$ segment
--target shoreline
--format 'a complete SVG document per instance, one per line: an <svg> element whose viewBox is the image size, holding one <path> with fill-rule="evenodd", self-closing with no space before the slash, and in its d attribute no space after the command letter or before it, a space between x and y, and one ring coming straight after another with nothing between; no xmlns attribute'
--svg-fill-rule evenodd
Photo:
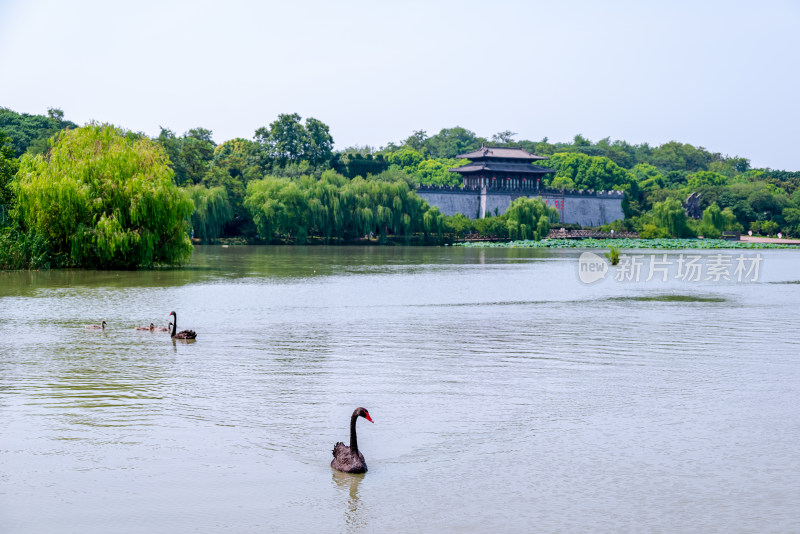
<svg viewBox="0 0 800 534"><path fill-rule="evenodd" d="M748 240L732 241L720 239L682 239L660 238L649 239L635 238L623 238L601 239L590 238L582 239L557 239L549 238L537 241L483 242L473 242L457 243L451 246L456 246L472 248L542 248L565 249L573 248L578 249L606 249L615 248L631 250L671 250L694 249L717 250L732 249L800 249L800 240L761 238L752 241Z"/></svg>
<svg viewBox="0 0 800 534"><path fill-rule="evenodd" d="M765 243L782 244L789 245L800 246L800 239L775 238L761 237L744 235L740 237L740 241L744 242L759 243Z"/></svg>

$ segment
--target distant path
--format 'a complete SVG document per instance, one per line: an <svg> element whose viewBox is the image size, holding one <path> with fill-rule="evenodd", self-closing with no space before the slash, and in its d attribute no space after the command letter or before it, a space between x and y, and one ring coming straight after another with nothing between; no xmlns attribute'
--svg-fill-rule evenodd
<svg viewBox="0 0 800 534"><path fill-rule="evenodd" d="M582 239L586 238L605 239L623 238L634 239L639 239L639 234L635 232L603 232L595 230L565 230L563 227L558 229L551 229L547 237L551 239Z"/></svg>
<svg viewBox="0 0 800 534"><path fill-rule="evenodd" d="M765 243L770 243L790 245L800 245L800 239L786 239L770 238L750 236L746 235L740 236L740 241L746 242Z"/></svg>

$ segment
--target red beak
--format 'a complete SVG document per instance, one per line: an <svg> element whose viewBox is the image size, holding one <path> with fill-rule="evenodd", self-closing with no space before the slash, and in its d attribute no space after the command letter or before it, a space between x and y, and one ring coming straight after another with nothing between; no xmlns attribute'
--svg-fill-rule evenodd
<svg viewBox="0 0 800 534"><path fill-rule="evenodd" d="M371 418L368 412L365 412L365 413L364 417L369 421L373 423L375 422L371 419Z"/></svg>

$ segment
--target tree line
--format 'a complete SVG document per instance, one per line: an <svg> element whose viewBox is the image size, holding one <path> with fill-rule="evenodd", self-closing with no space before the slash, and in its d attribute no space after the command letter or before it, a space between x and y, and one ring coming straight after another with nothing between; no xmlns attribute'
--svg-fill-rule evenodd
<svg viewBox="0 0 800 534"><path fill-rule="evenodd" d="M514 140L515 134L509 131L501 132L486 140L463 128L450 128L429 137L425 131L416 131L401 143L389 146L374 154L403 169L421 183L457 185L461 182L456 174L439 172L440 168L457 166L451 158L458 154L475 150L484 145L520 148L550 158L536 163L557 171L543 179L543 186L555 189L620 190L627 192L623 206L627 218L602 228L639 232L644 237L692 237L696 236L717 237L724 231L752 231L757 234L774 235L781 232L785 235L800 237L800 172L752 168L748 159L738 156L730 157L688 144L673 141L652 147L646 143L636 145L607 138L593 142L578 134L569 143L552 143L546 138L539 141ZM686 214L685 201L692 192L698 192L700 213L695 219Z"/></svg>
<svg viewBox="0 0 800 534"><path fill-rule="evenodd" d="M800 236L800 172L753 169L746 158L726 156L676 141L654 146L601 139L595 143L577 134L571 142L515 140L514 132L502 131L486 139L462 127L446 128L431 136L419 129L402 141L381 148L353 146L335 152L329 127L317 119L284 113L268 125L257 129L251 139L235 138L216 145L210 130L197 127L179 135L164 127L155 138L105 125L90 124L81 129L53 107L46 116L22 114L0 107L0 239L4 239L0 265L90 265L98 267L145 266L184 261L190 249L179 235L188 234L203 243L234 237L267 242L308 242L345 243L371 234L383 242L439 242L449 235L477 233L504 238L542 238L557 217L543 205L516 206L504 215L474 221L463 216L445 217L414 194L416 184L460 185L460 176L448 170L465 163L454 156L478 149L481 145L518 147L550 158L537 163L557 171L544 179L544 186L556 189L624 190L626 218L605 227L639 232L643 237L717 235L727 230ZM167 225L175 236L145 228L134 212L142 207L146 195L157 195L165 211L151 214L153 219L182 217L181 222ZM691 192L700 194L697 218L688 217L683 203ZM111 150L102 164L89 153L90 139ZM154 183L145 183L131 161L146 161ZM108 197L108 191L127 190L128 197ZM49 225L71 234L56 238ZM72 177L77 183L68 186L62 176ZM33 189L50 198L34 199ZM120 157L123 147L134 155ZM92 209L78 208L85 201ZM114 165L127 169L121 175ZM155 251L175 247L164 254ZM57 225L51 218L63 217Z"/></svg>

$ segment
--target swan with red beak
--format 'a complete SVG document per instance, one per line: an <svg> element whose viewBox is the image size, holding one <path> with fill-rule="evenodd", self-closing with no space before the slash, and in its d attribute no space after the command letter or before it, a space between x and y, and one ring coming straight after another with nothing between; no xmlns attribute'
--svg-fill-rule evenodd
<svg viewBox="0 0 800 534"><path fill-rule="evenodd" d="M351 417L350 430L350 447L346 446L343 442L337 442L334 447L333 451L333 459L331 463L331 467L342 472L353 473L365 473L368 469L363 455L358 448L356 430L356 422L359 417L363 417L370 422L374 423L368 411L362 407L358 407L353 413Z"/></svg>

